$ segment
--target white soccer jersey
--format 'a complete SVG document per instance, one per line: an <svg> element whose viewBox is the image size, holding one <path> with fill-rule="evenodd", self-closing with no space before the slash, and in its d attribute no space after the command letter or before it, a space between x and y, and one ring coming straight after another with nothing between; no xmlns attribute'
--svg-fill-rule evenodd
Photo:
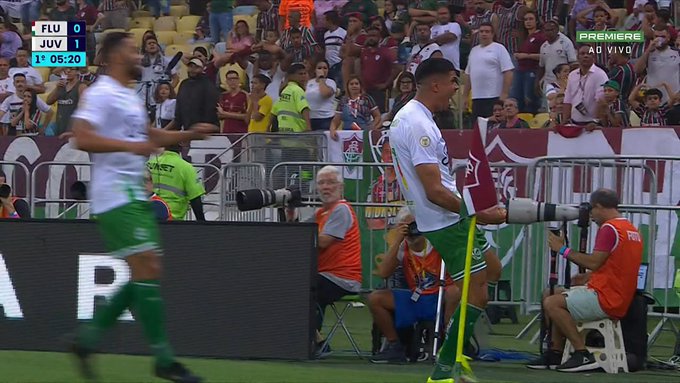
<svg viewBox="0 0 680 383"><path fill-rule="evenodd" d="M422 164L438 164L441 175L442 185L456 194L455 182L449 171L449 158L446 145L439 129L433 119L433 115L423 104L416 100L411 100L398 112L392 122L389 133L389 140L392 150L393 162L398 174L402 192L409 204L414 208L416 221L420 231L427 232L437 230L459 222L459 215L434 204L428 200L423 186L416 172L416 166Z"/></svg>
<svg viewBox="0 0 680 383"><path fill-rule="evenodd" d="M148 117L144 107L133 89L129 89L110 77L103 75L84 92L77 108L72 117L87 121L95 130L97 134L108 138L127 141L140 142L148 139ZM144 184L144 178L147 157L124 152L114 152L112 153L93 153L92 179L89 190L93 214L100 214L136 200L147 200Z"/></svg>

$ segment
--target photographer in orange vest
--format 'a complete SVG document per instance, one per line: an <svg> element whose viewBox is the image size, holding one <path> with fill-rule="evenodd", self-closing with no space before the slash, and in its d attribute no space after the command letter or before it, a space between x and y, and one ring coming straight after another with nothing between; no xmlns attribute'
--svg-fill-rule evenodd
<svg viewBox="0 0 680 383"><path fill-rule="evenodd" d="M11 187L6 182L6 176L4 172L0 170L0 218L30 218L30 208L25 200L11 196Z"/></svg>

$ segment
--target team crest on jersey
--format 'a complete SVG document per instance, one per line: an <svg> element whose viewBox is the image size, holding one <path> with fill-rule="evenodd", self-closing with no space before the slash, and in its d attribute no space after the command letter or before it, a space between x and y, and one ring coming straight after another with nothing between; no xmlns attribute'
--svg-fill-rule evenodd
<svg viewBox="0 0 680 383"><path fill-rule="evenodd" d="M421 146L426 148L430 146L431 142L430 138L426 136L422 136L419 141Z"/></svg>
<svg viewBox="0 0 680 383"><path fill-rule="evenodd" d="M475 248L473 249L472 258L477 261L478 261L482 259L482 254L483 256L481 249L477 248Z"/></svg>

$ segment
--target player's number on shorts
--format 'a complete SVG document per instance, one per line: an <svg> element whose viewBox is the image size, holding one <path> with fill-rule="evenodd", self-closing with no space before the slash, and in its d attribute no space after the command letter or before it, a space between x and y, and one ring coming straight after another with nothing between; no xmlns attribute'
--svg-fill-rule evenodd
<svg viewBox="0 0 680 383"><path fill-rule="evenodd" d="M75 24L73 28L73 30L75 34L79 34L81 30L80 29L80 24ZM76 48L78 45L78 40L76 40Z"/></svg>

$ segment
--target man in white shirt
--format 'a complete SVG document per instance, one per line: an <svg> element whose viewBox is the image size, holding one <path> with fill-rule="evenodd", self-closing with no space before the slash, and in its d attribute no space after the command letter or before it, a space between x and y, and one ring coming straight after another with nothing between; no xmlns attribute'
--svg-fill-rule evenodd
<svg viewBox="0 0 680 383"><path fill-rule="evenodd" d="M452 279L460 286L463 280L467 237L470 219L459 215L463 204L456 192L454 179L449 170L449 158L446 143L433 119L433 113L447 109L450 98L458 88L455 68L451 62L442 58L431 58L421 63L416 73L417 93L414 99L409 102L395 115L390 128L390 142L392 149L393 161L404 197L415 215L418 231L422 233L440 254ZM477 319L488 302L486 266L479 237L475 236L465 336L469 337ZM435 367L428 381L432 383L453 383L451 376L455 358L460 307L452 317ZM477 214L479 221L489 224L504 222L506 217L505 209L495 208Z"/></svg>
<svg viewBox="0 0 680 383"><path fill-rule="evenodd" d="M437 10L437 16L439 24L433 25L431 29L431 37L433 41L439 45L443 55L443 57L452 62L457 71L460 72L460 39L462 32L460 25L456 22L451 22L451 17L449 9L447 5L441 5Z"/></svg>
<svg viewBox="0 0 680 383"><path fill-rule="evenodd" d="M14 83L13 78L9 76L9 68L10 64L8 59L4 58L0 58L0 103L10 96L10 95L15 93Z"/></svg>
<svg viewBox="0 0 680 383"><path fill-rule="evenodd" d="M169 64L172 59L163 55L158 42L155 38L148 38L145 43L145 53L142 59L142 70L141 81L137 88L139 96L149 105L157 105L154 96L156 87L161 80L166 80L166 70ZM179 76L178 74L179 66L176 66L170 70L170 82L172 87L175 88L179 82Z"/></svg>
<svg viewBox="0 0 680 383"><path fill-rule="evenodd" d="M469 79L465 83L465 88L463 96L465 101L465 110L467 107L470 91L472 96L472 108L473 122L478 117L490 117L493 113L493 106L499 99L503 100L507 98L512 84L514 66L511 58L506 48L502 45L493 41L494 35L494 30L491 23L482 23L479 29L479 45L473 47L470 53L466 70Z"/></svg>
<svg viewBox="0 0 680 383"><path fill-rule="evenodd" d="M27 89L34 91L37 94L44 93L46 89L44 85L42 76L36 69L29 65L28 58L28 51L24 49L18 49L16 55L16 60L17 66L9 69L9 77L13 79L15 74L22 73L25 77L27 81Z"/></svg>
<svg viewBox="0 0 680 383"><path fill-rule="evenodd" d="M324 33L324 37L325 57L330 67L328 77L333 80L338 84L342 84L341 74L342 70L342 59L340 54L341 48L347 35L346 30L341 27L340 28L341 20L336 10L325 12L325 18L327 30Z"/></svg>
<svg viewBox="0 0 680 383"><path fill-rule="evenodd" d="M546 85L556 82L556 77L552 70L560 64L571 64L577 62L576 51L572 42L567 36L559 32L559 25L553 21L547 21L544 25L543 30L546 40L542 45L540 49L539 68L539 72L536 78L538 82L536 86L543 94ZM543 87L540 85L542 80Z"/></svg>
<svg viewBox="0 0 680 383"><path fill-rule="evenodd" d="M646 82L649 86L661 89L663 95L662 102L672 104L667 91L661 84L665 83L668 84L672 92L677 93L680 91L680 53L678 50L671 48L672 43L667 25L660 24L654 26L654 40L649 43L647 48L642 56L635 62L635 69L638 75L642 76L646 73Z"/></svg>
<svg viewBox="0 0 680 383"><path fill-rule="evenodd" d="M26 109L24 94L25 90L30 90L27 84L28 80L23 73L16 73L13 78L15 92L6 97L0 106L0 120L5 126L7 130L7 134L11 136L21 135L30 131L35 131L36 125L39 129L40 114L28 117L28 120L22 117ZM36 98L36 109L42 113L46 113L51 120L51 108L40 98ZM25 126L25 121L29 121L34 126ZM46 119L47 123L50 120Z"/></svg>
<svg viewBox="0 0 680 383"><path fill-rule="evenodd" d="M568 77L564 100L564 120L577 124L582 125L593 123L597 123L597 113L598 101L604 97L604 91L602 85L609 80L606 73L594 63L594 53L591 52L592 46L588 45L583 45L579 48L578 55L579 67L571 72Z"/></svg>
<svg viewBox="0 0 680 383"><path fill-rule="evenodd" d="M431 40L431 29L429 24L425 23L418 23L415 28L416 38L417 44L413 46L406 66L406 70L414 75L420 63L430 58L439 58L443 57L441 47L435 42Z"/></svg>

